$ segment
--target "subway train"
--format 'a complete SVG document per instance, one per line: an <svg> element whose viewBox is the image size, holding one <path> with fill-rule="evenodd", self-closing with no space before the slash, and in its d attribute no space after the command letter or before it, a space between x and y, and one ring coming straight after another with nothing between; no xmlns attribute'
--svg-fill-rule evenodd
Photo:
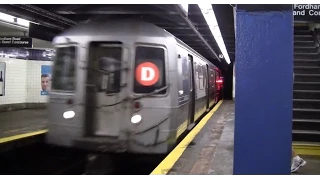
<svg viewBox="0 0 320 180"><path fill-rule="evenodd" d="M48 122L48 132L46 138L48 144L69 148L74 148L102 153L107 152L149 154L166 154L174 148L180 136L191 128L199 121L201 116L207 113L221 98L223 79L220 70L213 64L183 42L165 30L153 24L136 21L111 21L101 23L95 22L77 25L54 38L53 42L56 52L52 75L52 91L50 92L48 109L49 113Z"/></svg>

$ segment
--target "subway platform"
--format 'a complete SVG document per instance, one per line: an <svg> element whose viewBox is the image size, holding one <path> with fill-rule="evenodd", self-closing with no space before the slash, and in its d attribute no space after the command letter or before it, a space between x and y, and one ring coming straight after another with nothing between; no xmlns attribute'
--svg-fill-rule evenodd
<svg viewBox="0 0 320 180"><path fill-rule="evenodd" d="M46 133L47 131L46 127L47 127L47 109L29 109L25 110L19 110L3 112L0 113L0 151L5 149L6 150L11 150L4 146L10 144L10 148L15 148L11 145L17 141L21 142L23 140L27 141L32 140L35 142L33 138ZM40 139L35 140L40 142ZM23 144L29 144L24 142Z"/></svg>
<svg viewBox="0 0 320 180"><path fill-rule="evenodd" d="M190 142L184 142L184 140L168 155L166 159L162 161L156 169L151 174L183 175L189 175L187 174L196 175L232 175L233 173L234 136L234 101L224 101L203 127L200 128L199 133L195 135L194 139L190 140ZM307 164L299 169L297 173L292 173L292 175L320 175L320 156L299 155L307 161ZM198 126L200 123L191 131L197 130ZM179 150L182 154L178 154ZM203 120L205 120L205 116Z"/></svg>

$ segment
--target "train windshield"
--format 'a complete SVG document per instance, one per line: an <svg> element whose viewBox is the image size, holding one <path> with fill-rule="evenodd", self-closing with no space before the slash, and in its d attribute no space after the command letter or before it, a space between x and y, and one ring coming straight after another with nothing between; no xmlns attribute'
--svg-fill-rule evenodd
<svg viewBox="0 0 320 180"><path fill-rule="evenodd" d="M75 73L76 53L76 47L72 46L68 47L60 47L56 49L56 55L54 63L52 82L52 87L54 90L67 91L74 91L75 89Z"/></svg>
<svg viewBox="0 0 320 180"><path fill-rule="evenodd" d="M109 94L119 93L121 89L120 83L121 81L121 70L122 50L122 46L120 43L98 42L93 42L90 44L89 55L89 61L95 70L97 66L100 71L100 72L97 76L93 76L92 78L96 77L98 80L98 88L101 93L103 91Z"/></svg>
<svg viewBox="0 0 320 180"><path fill-rule="evenodd" d="M165 65L165 52L164 48L141 46L136 47L135 62L135 69L134 92L140 94L151 93L166 86ZM165 94L166 90L165 89L157 93L160 94Z"/></svg>

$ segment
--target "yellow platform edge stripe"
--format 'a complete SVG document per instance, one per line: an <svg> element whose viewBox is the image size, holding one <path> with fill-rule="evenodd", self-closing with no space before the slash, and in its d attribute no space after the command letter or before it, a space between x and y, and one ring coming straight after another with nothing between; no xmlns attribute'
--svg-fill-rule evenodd
<svg viewBox="0 0 320 180"><path fill-rule="evenodd" d="M2 138L0 138L0 144L2 143L11 142L9 141L14 141L16 140L25 138L38 135L47 133L48 131L48 129L43 129L45 130L41 130L33 132L21 134L8 137Z"/></svg>
<svg viewBox="0 0 320 180"><path fill-rule="evenodd" d="M307 26L308 24L309 23L301 22L296 22L295 21L294 26Z"/></svg>
<svg viewBox="0 0 320 180"><path fill-rule="evenodd" d="M298 155L307 155L316 156L320 156L320 143L319 145L315 144L301 143L295 143L294 141L293 146L293 148Z"/></svg>
<svg viewBox="0 0 320 180"><path fill-rule="evenodd" d="M218 109L222 103L223 101L224 100L220 100L210 112L204 116L201 120L187 135L168 155L151 173L150 175L166 175L183 153L189 144L196 136L204 126Z"/></svg>

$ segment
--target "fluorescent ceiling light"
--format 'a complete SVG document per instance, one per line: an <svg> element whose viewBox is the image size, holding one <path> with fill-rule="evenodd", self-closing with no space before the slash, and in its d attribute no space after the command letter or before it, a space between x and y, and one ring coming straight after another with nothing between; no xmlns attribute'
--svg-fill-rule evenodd
<svg viewBox="0 0 320 180"><path fill-rule="evenodd" d="M0 12L0 19L8 22L14 22L14 16L13 16L6 14Z"/></svg>
<svg viewBox="0 0 320 180"><path fill-rule="evenodd" d="M184 11L188 14L188 5L190 4L180 4Z"/></svg>
<svg viewBox="0 0 320 180"><path fill-rule="evenodd" d="M17 24L27 27L29 27L29 24L30 22L24 19L18 18L17 19Z"/></svg>
<svg viewBox="0 0 320 180"><path fill-rule="evenodd" d="M231 63L226 47L221 34L216 18L216 17L211 4L198 4L199 7L210 29L212 34L214 37L227 63L229 64Z"/></svg>
<svg viewBox="0 0 320 180"><path fill-rule="evenodd" d="M29 25L30 21L24 20L26 19L17 18L13 16L3 13L0 12L0 20L2 20L8 22L17 24L24 27L29 27ZM16 18L16 22L15 20Z"/></svg>

